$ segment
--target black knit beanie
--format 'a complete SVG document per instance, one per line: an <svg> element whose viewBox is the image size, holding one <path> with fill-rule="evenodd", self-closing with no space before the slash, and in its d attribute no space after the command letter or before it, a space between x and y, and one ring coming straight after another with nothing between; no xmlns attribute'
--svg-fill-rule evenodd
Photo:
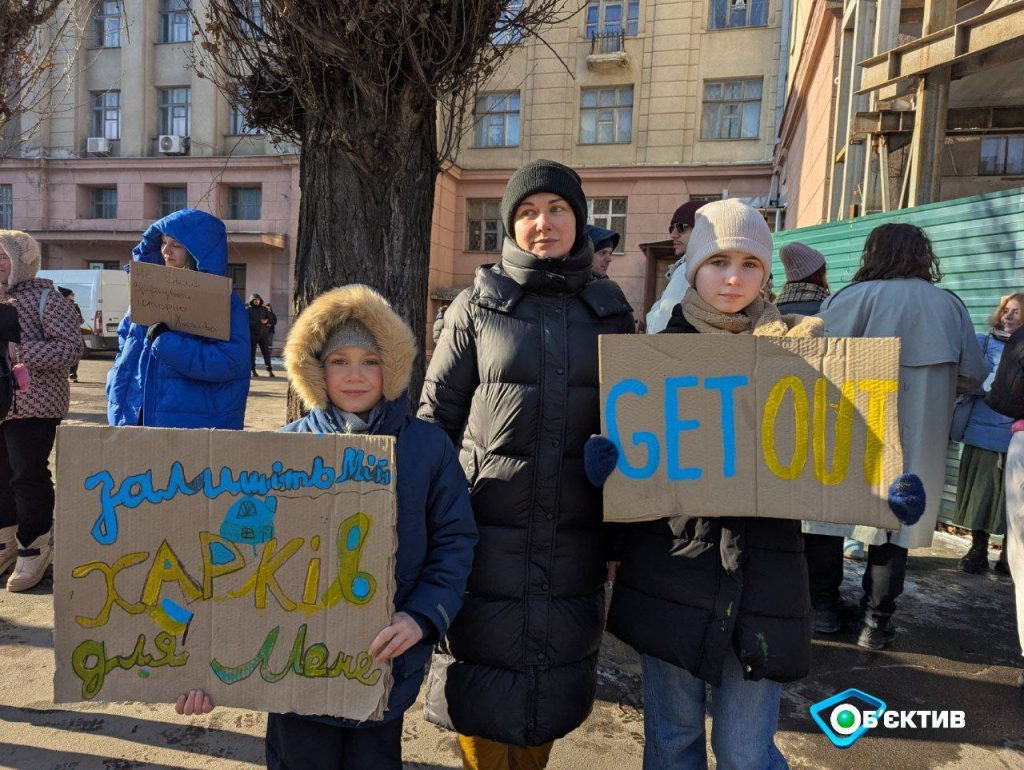
<svg viewBox="0 0 1024 770"><path fill-rule="evenodd" d="M572 169L555 161L540 159L524 164L513 174L508 183L502 199L500 211L506 232L511 239L515 240L513 219L517 206L526 198L536 193L545 192L553 193L564 199L570 206L575 216L576 224L576 237L578 241L587 222L587 204L580 176Z"/></svg>

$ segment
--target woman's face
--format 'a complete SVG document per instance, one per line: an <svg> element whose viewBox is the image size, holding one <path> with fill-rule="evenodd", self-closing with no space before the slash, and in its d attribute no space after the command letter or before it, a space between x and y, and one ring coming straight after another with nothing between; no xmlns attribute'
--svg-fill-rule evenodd
<svg viewBox="0 0 1024 770"><path fill-rule="evenodd" d="M566 256L571 250L576 238L576 218L569 204L563 199L551 193L542 192L528 197L521 202L516 209L513 219L515 241L520 248L539 257L548 258L560 258Z"/></svg>
<svg viewBox="0 0 1024 770"><path fill-rule="evenodd" d="M184 245L169 236L163 235L162 239L161 254L164 260L166 266L179 269L185 268L188 264L188 252Z"/></svg>
<svg viewBox="0 0 1024 770"><path fill-rule="evenodd" d="M1021 327L1022 323L1022 319L1021 315L1022 309L1019 302L1015 299L1010 299L1005 305L1000 320L1004 331L1011 334Z"/></svg>
<svg viewBox="0 0 1024 770"><path fill-rule="evenodd" d="M263 305L263 302L261 298L257 296L258 297L253 297L251 304L254 306L259 306Z"/></svg>
<svg viewBox="0 0 1024 770"><path fill-rule="evenodd" d="M764 281L764 268L759 260L745 252L727 251L710 257L698 268L695 278L695 288L702 298L720 312L735 313L742 311L757 297Z"/></svg>
<svg viewBox="0 0 1024 770"><path fill-rule="evenodd" d="M12 269L12 260L2 244L0 244L0 285L6 285L9 279Z"/></svg>

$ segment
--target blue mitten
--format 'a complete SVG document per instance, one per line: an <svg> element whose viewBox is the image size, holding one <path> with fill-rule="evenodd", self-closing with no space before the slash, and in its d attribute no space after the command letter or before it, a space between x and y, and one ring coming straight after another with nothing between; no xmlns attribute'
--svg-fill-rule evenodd
<svg viewBox="0 0 1024 770"><path fill-rule="evenodd" d="M890 509L903 525L911 526L916 523L924 513L926 505L926 494L922 482L916 474L908 473L900 476L890 486L888 494L888 502Z"/></svg>
<svg viewBox="0 0 1024 770"><path fill-rule="evenodd" d="M618 460L619 452L615 444L603 436L593 436L584 444L584 467L585 473L590 483L597 487L602 487L608 477L614 469Z"/></svg>

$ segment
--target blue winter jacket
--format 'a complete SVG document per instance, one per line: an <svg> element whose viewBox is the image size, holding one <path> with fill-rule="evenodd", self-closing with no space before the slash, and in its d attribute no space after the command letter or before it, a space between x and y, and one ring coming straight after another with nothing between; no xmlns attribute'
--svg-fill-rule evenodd
<svg viewBox="0 0 1024 770"><path fill-rule="evenodd" d="M451 621L460 610L478 536L468 494L468 485L450 438L438 427L409 415L407 396L404 392L399 398L383 403L384 410L371 425L370 434L396 436L397 512L397 541L395 610L412 614L426 631L422 640L393 661L393 684L383 722L398 718L413 704L418 694L434 644L444 637ZM314 408L308 415L282 428L282 432L323 434L338 432L338 428L320 408ZM314 716L310 719L338 726L377 726L380 722L359 723L329 716Z"/></svg>
<svg viewBox="0 0 1024 770"><path fill-rule="evenodd" d="M242 300L232 291L231 298L231 336L227 342L176 331L165 331L151 344L146 338L147 326L132 323L129 310L118 327L119 351L107 378L108 418L110 426L141 425L158 427L242 429L249 386L250 359L248 319ZM222 276L226 275L228 258L226 232L222 221L208 213L194 209L184 209L169 215L151 225L133 251L133 260L164 264L160 252L162 235L170 236L186 246L200 271Z"/></svg>
<svg viewBox="0 0 1024 770"><path fill-rule="evenodd" d="M980 398L975 398L964 435L965 444L995 452L1003 453L1007 451L1011 437L1012 418L1007 417L989 408L982 393ZM1006 343L994 335L977 334L978 343L984 352L985 358L989 368L989 374L982 386L982 390L987 393L990 389Z"/></svg>

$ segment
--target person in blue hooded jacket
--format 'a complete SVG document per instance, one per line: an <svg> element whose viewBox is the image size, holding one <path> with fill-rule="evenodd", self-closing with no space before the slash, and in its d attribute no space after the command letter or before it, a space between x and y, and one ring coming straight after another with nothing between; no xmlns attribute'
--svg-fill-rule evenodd
<svg viewBox="0 0 1024 770"><path fill-rule="evenodd" d="M107 378L108 419L111 426L242 429L249 386L250 343L247 313L240 298L233 291L230 296L230 340L225 341L174 331L161 322L148 327L131 322L130 308L118 327L119 350ZM151 224L133 251L133 260L210 273L226 276L228 256L225 225L218 217L196 209L182 209Z"/></svg>
<svg viewBox="0 0 1024 770"><path fill-rule="evenodd" d="M357 723L336 717L270 713L267 726L266 751L267 768L343 768L347 770L400 770L403 715L416 699L434 643L442 639L462 605L478 535L469 498L468 485L451 440L441 428L410 415L407 392L418 348L412 331L379 294L364 285L348 285L322 294L298 316L287 337L284 356L289 383L310 413L283 428L283 432L316 434L353 433L396 437L397 535L395 611L390 624L379 632L367 649L376 661L392 660L393 684L382 720ZM214 706L203 690L191 690L179 697L174 707L182 715L208 713Z"/></svg>
<svg viewBox="0 0 1024 770"><path fill-rule="evenodd" d="M594 274L602 278L607 277L607 273L611 263L613 252L617 248L620 238L620 234L613 230L603 228L589 223L584 228L584 234L592 240L594 253L592 267Z"/></svg>

